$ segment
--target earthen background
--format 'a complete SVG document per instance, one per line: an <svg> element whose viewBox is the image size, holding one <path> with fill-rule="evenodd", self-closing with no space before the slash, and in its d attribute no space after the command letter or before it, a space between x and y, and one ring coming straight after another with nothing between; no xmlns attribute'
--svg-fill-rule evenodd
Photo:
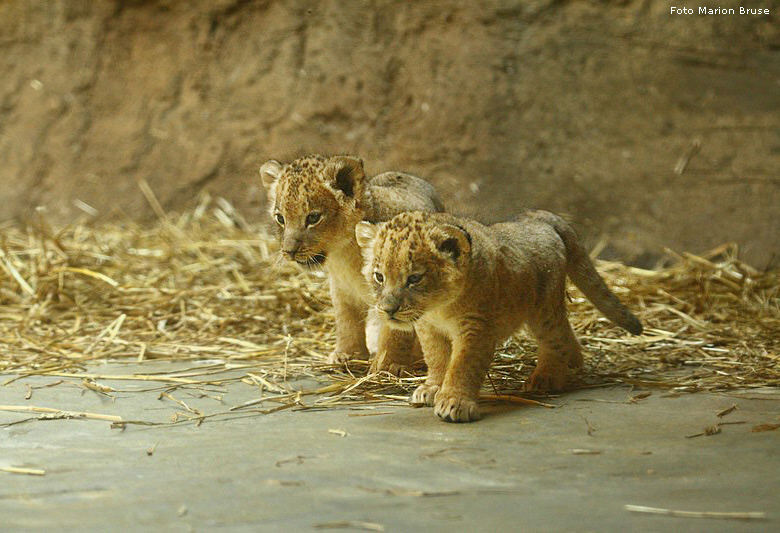
<svg viewBox="0 0 780 533"><path fill-rule="evenodd" d="M670 1L401 1L397 0L177 1L6 0L0 6L0 223L26 223L42 205L50 222L60 226L80 219L124 217L143 221L155 216L137 186L138 177L146 180L167 210L186 210L204 190L232 201L250 221L264 220L264 194L255 170L269 157L285 161L309 152L355 154L364 158L369 173L402 169L433 181L451 209L493 222L530 207L551 209L571 217L589 246L605 238L609 243L602 255L652 267L666 247L699 252L727 241L738 241L744 258L761 269L780 263L780 5L775 1L750 2L750 7L770 7L771 15L669 15ZM686 153L694 153L682 175L673 170ZM723 1L709 7L739 7L741 2ZM97 210L97 217L84 213L79 201Z"/></svg>

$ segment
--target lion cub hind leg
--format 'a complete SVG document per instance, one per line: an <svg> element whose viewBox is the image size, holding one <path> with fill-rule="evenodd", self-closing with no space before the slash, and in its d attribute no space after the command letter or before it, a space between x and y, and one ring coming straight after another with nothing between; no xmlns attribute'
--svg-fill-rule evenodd
<svg viewBox="0 0 780 533"><path fill-rule="evenodd" d="M383 324L380 328L377 353L371 363L370 372L386 371L394 375L399 376L403 370L408 369L413 365L419 355L419 346L414 332L395 329Z"/></svg>
<svg viewBox="0 0 780 533"><path fill-rule="evenodd" d="M577 368L583 365L581 349L567 318L563 310L529 324L529 328L539 343L537 366L526 383L525 390L530 391L548 391L561 390L566 386L567 368Z"/></svg>
<svg viewBox="0 0 780 533"><path fill-rule="evenodd" d="M415 328L425 361L428 368L428 375L425 382L416 388L409 400L411 405L432 407L443 382L451 350L451 343L443 334L431 326L420 322Z"/></svg>
<svg viewBox="0 0 780 533"><path fill-rule="evenodd" d="M442 385L436 396L434 407L434 411L442 420L450 422L469 422L477 420L481 417L477 402L480 387L486 376L492 359L495 347L495 340L490 336L478 331L474 331L456 338L453 343L452 352Z"/></svg>

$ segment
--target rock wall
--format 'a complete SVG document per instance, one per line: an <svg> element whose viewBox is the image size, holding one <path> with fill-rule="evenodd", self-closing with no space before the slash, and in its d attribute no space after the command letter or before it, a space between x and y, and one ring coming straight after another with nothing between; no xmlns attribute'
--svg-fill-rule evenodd
<svg viewBox="0 0 780 533"><path fill-rule="evenodd" d="M738 241L745 258L762 268L780 259L780 4L758 1L771 15L670 15L668 1L454 0L407 2L398 0L170 1L11 0L0 3L0 220L28 219L41 204L52 222L64 224L94 208L100 217L128 216L136 220L154 216L136 181L146 179L166 209L184 209L205 188L234 202L252 220L263 218L264 195L255 171L266 158L289 159L311 151L362 155L370 172L399 169L427 177L439 187L452 209L491 221L507 217L525 207L542 207L570 215L589 244L606 239L605 255L652 266L664 246L698 252L726 241ZM739 7L739 2L723 0L719 7Z"/></svg>

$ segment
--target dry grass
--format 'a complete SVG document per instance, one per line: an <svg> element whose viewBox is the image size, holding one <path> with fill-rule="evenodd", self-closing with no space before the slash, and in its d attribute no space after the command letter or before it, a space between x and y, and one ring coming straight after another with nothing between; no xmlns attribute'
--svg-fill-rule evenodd
<svg viewBox="0 0 780 533"><path fill-rule="evenodd" d="M318 406L399 401L420 381L422 372L399 379L384 375L365 375L366 364L355 362L347 369L330 368L324 363L333 345L332 315L324 275L303 271L277 259L275 239L248 224L226 201L204 198L195 210L172 218L160 212L160 221L150 228L127 224L74 225L54 234L43 219L25 230L12 227L0 228L0 373L15 379L32 374L82 379L84 386L100 392L99 376L85 373L90 362L98 360L214 360L213 364L188 372L148 375L111 376L115 378L156 381L169 385L206 383L210 375L231 368L240 370L240 380L292 405L300 405L300 394L292 393L286 382L310 376L320 381ZM738 260L736 245L725 245L701 257L685 254L677 257L676 266L660 271L648 271L600 261L597 267L622 299L636 312L646 326L646 334L633 338L607 322L575 289L570 289L572 322L585 349L586 365L572 383L573 388L622 383L687 392L780 386L780 271L761 273ZM496 395L516 395L534 365L535 344L520 334L499 349L485 390Z"/></svg>

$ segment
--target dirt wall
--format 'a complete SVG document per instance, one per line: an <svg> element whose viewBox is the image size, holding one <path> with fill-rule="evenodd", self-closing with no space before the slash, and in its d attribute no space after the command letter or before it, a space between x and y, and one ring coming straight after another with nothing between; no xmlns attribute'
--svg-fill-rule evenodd
<svg viewBox="0 0 780 533"><path fill-rule="evenodd" d="M190 206L203 188L232 200L252 220L263 218L264 195L255 171L266 158L288 159L307 152L348 153L362 156L370 173L398 169L424 176L437 185L453 209L491 220L506 218L524 207L547 208L570 215L590 245L607 238L606 255L652 266L664 246L698 252L726 241L738 241L746 258L761 268L778 261L780 249L780 7L777 2L756 2L770 9L770 15L671 15L668 1L349 1L141 1L12 0L0 2L0 221L29 219L40 204L51 221L64 225L94 207L99 218L120 215L139 220L153 215L135 180L145 178L167 210ZM723 1L718 6L739 8L739 2Z"/></svg>

